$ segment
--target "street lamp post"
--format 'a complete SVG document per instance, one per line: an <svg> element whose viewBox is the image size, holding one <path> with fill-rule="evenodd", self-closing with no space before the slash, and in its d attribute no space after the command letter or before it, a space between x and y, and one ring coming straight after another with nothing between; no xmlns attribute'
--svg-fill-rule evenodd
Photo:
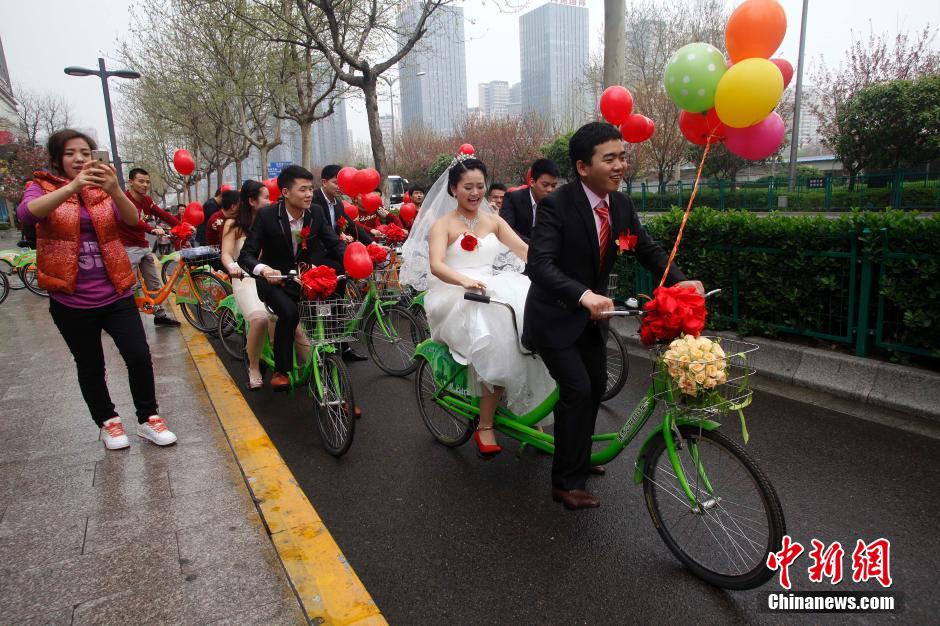
<svg viewBox="0 0 940 626"><path fill-rule="evenodd" d="M801 119L803 73L805 49L806 30L807 24L808 0L803 0L799 49L795 91L793 125L791 138L788 191L792 193L795 189L799 134Z"/></svg>
<svg viewBox="0 0 940 626"><path fill-rule="evenodd" d="M141 77L140 73L130 70L118 70L108 71L105 66L104 58L98 58L98 70L73 66L65 67L64 72L71 76L89 76L94 75L100 78L102 85L107 122L112 152L112 158L120 187L124 189L125 185L121 160L119 156L110 98L108 80L111 76L130 79L137 79Z"/></svg>
<svg viewBox="0 0 940 626"><path fill-rule="evenodd" d="M397 82L399 78L398 76L390 77L383 74L378 75L386 84L389 90L389 97L391 121L391 138L392 150L394 153L395 129L395 120L394 97L393 87Z"/></svg>

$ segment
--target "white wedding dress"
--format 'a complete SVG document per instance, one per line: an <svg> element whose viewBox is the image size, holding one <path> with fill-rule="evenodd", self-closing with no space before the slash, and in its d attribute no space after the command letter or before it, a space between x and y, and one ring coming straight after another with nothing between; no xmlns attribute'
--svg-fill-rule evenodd
<svg viewBox="0 0 940 626"><path fill-rule="evenodd" d="M486 283L486 295L511 304L516 314L517 333L513 329L511 315L505 307L465 300L463 287L446 283L429 274L425 308L433 339L447 345L454 359L461 364L469 365L473 384L482 383L490 389L497 385L506 389L503 404L517 416L534 409L557 387L540 358L525 355L521 352L518 338L521 334L525 303L530 283L526 276L512 272L495 274L493 263L504 247L494 233L479 238L479 246L471 252L461 248L462 234L447 248L444 260L447 265L463 274Z"/></svg>

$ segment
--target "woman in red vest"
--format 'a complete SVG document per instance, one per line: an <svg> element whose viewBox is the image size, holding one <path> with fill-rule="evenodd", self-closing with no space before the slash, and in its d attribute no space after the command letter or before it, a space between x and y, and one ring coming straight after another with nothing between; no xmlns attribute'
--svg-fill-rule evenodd
<svg viewBox="0 0 940 626"><path fill-rule="evenodd" d="M173 444L177 439L158 414L152 361L144 330L131 292L136 280L118 232L118 219L131 226L138 222L137 210L119 186L114 169L110 165L91 159L96 143L88 135L67 128L51 135L48 142L50 172L36 172L34 181L28 184L16 214L22 223L35 224L37 232L37 264L39 285L50 293L50 313L75 359L82 394L107 449L127 448L129 443L120 419L111 400L105 378L105 362L101 340L102 329L112 337L125 362L138 419L137 434L159 445Z"/></svg>

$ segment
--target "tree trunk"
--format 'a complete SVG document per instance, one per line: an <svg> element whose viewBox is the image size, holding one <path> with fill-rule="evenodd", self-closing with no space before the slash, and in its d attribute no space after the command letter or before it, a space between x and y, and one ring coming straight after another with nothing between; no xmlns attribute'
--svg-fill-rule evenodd
<svg viewBox="0 0 940 626"><path fill-rule="evenodd" d="M211 180L211 170L206 172L206 180L207 198L213 197L212 191Z"/></svg>
<svg viewBox="0 0 940 626"><path fill-rule="evenodd" d="M375 76L366 75L362 89L365 97L367 118L368 122L374 162L374 166L384 178L388 173L386 170L386 154L379 122L379 116L377 92L377 81Z"/></svg>
<svg viewBox="0 0 940 626"><path fill-rule="evenodd" d="M604 0L605 17L604 32L604 60L603 83L605 88L614 85L621 85L624 80L624 70L626 51L625 20L625 0Z"/></svg>
<svg viewBox="0 0 940 626"><path fill-rule="evenodd" d="M240 189L241 184L242 180L242 160L238 158L235 162L236 179L235 184L236 189Z"/></svg>
<svg viewBox="0 0 940 626"><path fill-rule="evenodd" d="M221 186L223 182L224 176L224 167L220 165L216 169L218 185Z"/></svg>
<svg viewBox="0 0 940 626"><path fill-rule="evenodd" d="M301 139L301 166L308 170L311 170L313 166L312 159L312 127L313 123L310 121L306 121L299 124Z"/></svg>
<svg viewBox="0 0 940 626"><path fill-rule="evenodd" d="M266 180L267 176L268 158L269 150L266 145L259 148L259 165L260 169L259 176L259 180Z"/></svg>

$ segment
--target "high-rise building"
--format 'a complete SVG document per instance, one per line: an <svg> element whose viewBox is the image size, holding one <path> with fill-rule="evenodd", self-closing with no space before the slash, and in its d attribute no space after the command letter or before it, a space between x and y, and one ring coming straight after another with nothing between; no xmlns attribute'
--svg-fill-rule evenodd
<svg viewBox="0 0 940 626"><path fill-rule="evenodd" d="M591 86L584 84L589 60L589 12L583 0L554 0L520 16L521 100L523 114L538 114L551 124L553 131L573 129L583 123L590 114L589 94Z"/></svg>
<svg viewBox="0 0 940 626"><path fill-rule="evenodd" d="M516 83L511 86L509 92L508 115L511 117L517 117L521 116L522 112L521 83Z"/></svg>
<svg viewBox="0 0 940 626"><path fill-rule="evenodd" d="M351 152L345 100L339 100L335 102L333 114L314 123L312 130L313 135L312 156L312 162L317 165L323 165L340 162L347 158Z"/></svg>
<svg viewBox="0 0 940 626"><path fill-rule="evenodd" d="M394 151L394 135L395 125L393 116L389 114L379 116L379 124L384 146L386 151L390 156Z"/></svg>
<svg viewBox="0 0 940 626"><path fill-rule="evenodd" d="M821 95L817 87L807 86L803 91L800 109L800 126L798 140L798 156L817 156L831 152L824 146L820 130L821 120L813 111L814 106L818 106Z"/></svg>
<svg viewBox="0 0 940 626"><path fill-rule="evenodd" d="M467 91L463 7L446 5L436 8L424 26L428 32L399 64L399 80L401 99L401 123L404 131L411 127L422 126L441 133L452 133L467 115ZM398 26L402 31L402 38L413 32L420 17L423 3L411 1L405 5L398 17Z"/></svg>
<svg viewBox="0 0 940 626"><path fill-rule="evenodd" d="M510 87L508 81L491 81L491 82L479 84L478 88L479 94L479 111L483 116L492 118L505 117L509 114L510 92Z"/></svg>
<svg viewBox="0 0 940 626"><path fill-rule="evenodd" d="M17 103L13 95L11 82L6 63L2 45L2 41L0 41L0 131L14 131L18 125Z"/></svg>

